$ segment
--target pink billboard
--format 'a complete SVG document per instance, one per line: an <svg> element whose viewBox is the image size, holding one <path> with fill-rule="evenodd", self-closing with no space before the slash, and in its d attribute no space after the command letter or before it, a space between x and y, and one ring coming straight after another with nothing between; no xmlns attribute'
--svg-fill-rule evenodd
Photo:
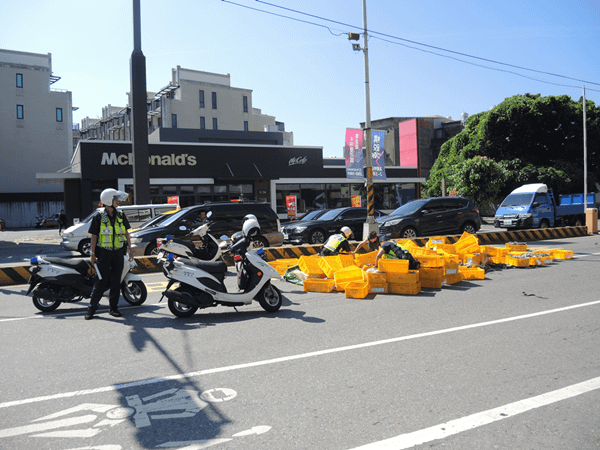
<svg viewBox="0 0 600 450"><path fill-rule="evenodd" d="M412 119L399 123L399 140L400 162L401 167L418 167L418 153L417 130L417 119Z"/></svg>
<svg viewBox="0 0 600 450"><path fill-rule="evenodd" d="M363 166L363 153L362 149L363 143L363 129L346 129L345 143L344 150L344 154L346 165L347 179L364 179Z"/></svg>

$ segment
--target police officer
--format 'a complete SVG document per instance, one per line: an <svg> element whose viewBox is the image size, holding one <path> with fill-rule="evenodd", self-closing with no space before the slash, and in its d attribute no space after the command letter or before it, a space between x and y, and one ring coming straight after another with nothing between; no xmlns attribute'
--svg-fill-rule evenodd
<svg viewBox="0 0 600 450"><path fill-rule="evenodd" d="M417 260L413 258L407 248L402 245L392 241L384 241L381 245L378 253L376 257L375 266L377 267L378 263L381 258L400 259L405 259L409 260L409 270L417 270L421 264Z"/></svg>
<svg viewBox="0 0 600 450"><path fill-rule="evenodd" d="M348 227L341 227L341 233L330 236L327 241L323 246L323 248L320 254L322 256L327 256L336 255L342 250L348 253L352 251L349 243L347 239L351 237L353 234L352 230Z"/></svg>
<svg viewBox="0 0 600 450"><path fill-rule="evenodd" d="M99 302L105 290L110 287L109 303L110 307L109 314L114 317L121 317L118 307L121 279L126 251L129 249L129 261L133 260L130 237L128 231L130 225L124 213L117 210L119 203L127 199L128 193L112 189L106 189L101 194L100 199L105 208L93 217L89 229L91 236L91 256L90 261L92 265L96 264L100 275L96 281L91 296L90 305L84 319L89 320L93 318Z"/></svg>

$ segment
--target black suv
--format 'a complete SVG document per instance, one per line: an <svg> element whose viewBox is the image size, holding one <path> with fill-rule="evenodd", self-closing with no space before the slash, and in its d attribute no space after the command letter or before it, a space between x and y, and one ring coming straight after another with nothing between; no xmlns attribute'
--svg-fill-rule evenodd
<svg viewBox="0 0 600 450"><path fill-rule="evenodd" d="M202 205L187 207L169 217L156 225L141 229L131 233L131 239L134 256L152 255L157 253L157 246L156 239L167 235L187 239L192 239L192 237L184 237L189 233L179 229L182 225L189 229L199 225L199 217L201 212L213 212L210 218L211 224L209 232L217 239L223 235L229 236L241 230L242 219L249 214L255 215L261 227L261 234L257 239L256 245L267 247L283 245L283 236L279 219L268 203L252 202L226 202L222 203L207 203ZM194 236L193 239L199 239Z"/></svg>
<svg viewBox="0 0 600 450"><path fill-rule="evenodd" d="M377 219L380 227L380 235L389 238L414 238L418 236L454 234L462 233L466 231L472 234L476 233L481 227L481 222L478 209L471 200L461 197L434 197L434 198L414 200L401 206L387 216Z"/></svg>
<svg viewBox="0 0 600 450"><path fill-rule="evenodd" d="M284 230L284 239L286 243L299 244L307 243L310 244L321 244L325 242L328 237L334 234L339 233L342 227L347 226L352 229L355 239L362 240L363 230L363 226L366 221L367 215L367 208L357 207L344 207L330 210L315 220L305 221L293 222L285 226ZM375 209L375 218L376 220L385 214Z"/></svg>

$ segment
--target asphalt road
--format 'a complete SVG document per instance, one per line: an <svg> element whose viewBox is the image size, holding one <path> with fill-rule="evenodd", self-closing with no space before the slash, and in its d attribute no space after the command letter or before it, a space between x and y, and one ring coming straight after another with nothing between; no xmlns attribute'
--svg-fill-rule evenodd
<svg viewBox="0 0 600 450"><path fill-rule="evenodd" d="M25 286L0 287L1 388L0 407L0 448L15 449L202 449L402 449L600 449L600 359L600 300L598 296L599 235L531 244L574 250L576 258L549 266L487 272L485 280L463 282L437 290L424 290L417 296L379 295L363 300L346 299L341 293L304 293L298 286L276 281L284 293L284 305L278 313L268 314L257 304L237 309L217 308L200 312L187 319L176 319L159 299L166 280L160 273L142 276L150 291L146 304L136 307L122 306L123 319L108 316L106 298L100 303L103 308L92 322L83 320L87 304L63 305L52 314L40 314L24 294Z"/></svg>

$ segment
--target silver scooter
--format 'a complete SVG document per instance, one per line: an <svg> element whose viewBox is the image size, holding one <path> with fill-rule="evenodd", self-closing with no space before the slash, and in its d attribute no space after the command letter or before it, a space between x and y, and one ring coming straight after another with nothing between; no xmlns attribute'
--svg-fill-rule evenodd
<svg viewBox="0 0 600 450"><path fill-rule="evenodd" d="M31 293L34 306L42 312L51 312L58 308L61 303L74 303L91 297L92 290L98 275L92 272L90 263L86 260L75 261L61 258L36 256L38 257L31 258L29 272L31 273L27 295ZM147 297L147 288L139 276L130 272L136 265L136 261L129 261L128 257L124 255L124 264L121 276L121 289L124 299L130 304L136 306L143 304ZM111 288L107 288L103 295L108 296Z"/></svg>
<svg viewBox="0 0 600 450"><path fill-rule="evenodd" d="M256 220L249 220L244 223L242 237L231 245L227 250L233 254L239 271L238 282L239 293L228 293L224 283L227 266L223 261L212 262L196 261L186 258L164 253L159 254L158 260L163 261L163 271L169 280L167 287L161 298L167 297L169 310L177 317L188 317L192 315L199 309L220 306L238 307L251 304L253 300L257 300L263 309L269 312L275 312L279 310L283 302L283 298L279 289L271 284L271 278L282 279L281 275L263 259L264 249L252 250L248 249L254 236L260 228ZM170 289L177 282L179 287Z"/></svg>

